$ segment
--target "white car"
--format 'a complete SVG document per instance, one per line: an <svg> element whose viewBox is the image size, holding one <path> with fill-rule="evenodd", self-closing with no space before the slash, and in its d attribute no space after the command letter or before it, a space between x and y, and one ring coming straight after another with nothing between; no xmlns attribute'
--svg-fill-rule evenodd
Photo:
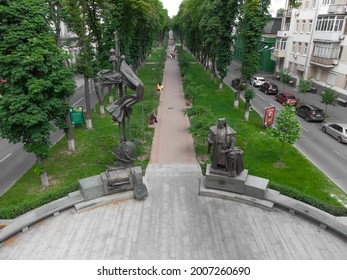
<svg viewBox="0 0 347 280"><path fill-rule="evenodd" d="M329 134L335 138L336 138L339 143L347 143L347 124L345 123L327 123L329 124L324 124L322 127L322 131Z"/></svg>
<svg viewBox="0 0 347 280"><path fill-rule="evenodd" d="M264 77L253 77L252 84L254 87L259 87L265 83L266 81Z"/></svg>

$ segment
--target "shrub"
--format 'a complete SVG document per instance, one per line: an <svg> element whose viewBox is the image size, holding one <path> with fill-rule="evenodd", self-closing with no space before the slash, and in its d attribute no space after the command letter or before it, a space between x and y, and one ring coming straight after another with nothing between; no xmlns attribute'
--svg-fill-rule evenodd
<svg viewBox="0 0 347 280"><path fill-rule="evenodd" d="M336 206L325 203L313 197L299 191L291 188L287 186L282 185L272 182L270 182L269 186L271 189L279 191L281 194L287 196L305 203L324 211L332 215L337 216L347 216L347 208L346 208L342 206Z"/></svg>
<svg viewBox="0 0 347 280"><path fill-rule="evenodd" d="M52 189L48 191L42 193L34 198L29 199L20 204L16 205L11 205L4 207L0 208L0 219L13 219L25 213L43 205L63 197L67 195L71 192L78 190L78 184L73 184L75 185L70 185Z"/></svg>

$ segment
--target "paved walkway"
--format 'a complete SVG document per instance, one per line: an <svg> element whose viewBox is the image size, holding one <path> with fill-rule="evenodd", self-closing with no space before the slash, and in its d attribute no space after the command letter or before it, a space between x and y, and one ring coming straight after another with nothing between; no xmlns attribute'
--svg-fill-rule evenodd
<svg viewBox="0 0 347 280"><path fill-rule="evenodd" d="M195 160L191 137L186 132L188 121L181 111L184 107L183 96L177 62L173 60L167 60L164 81L164 90L158 116L159 123L156 128L151 161L147 169L145 178L149 191L149 197L143 201L127 200L96 208L79 214L72 208L63 212L59 216L47 218L31 227L27 232L18 234L7 240L0 248L0 259L218 259L347 259L347 244L346 240L328 230L323 230L316 224L277 208L270 212L241 203L208 197L199 196L198 191L201 172Z"/></svg>

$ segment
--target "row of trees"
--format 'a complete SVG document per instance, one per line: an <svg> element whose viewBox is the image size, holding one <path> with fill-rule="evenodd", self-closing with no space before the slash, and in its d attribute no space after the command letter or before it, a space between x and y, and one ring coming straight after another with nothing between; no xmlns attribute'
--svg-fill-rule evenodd
<svg viewBox="0 0 347 280"><path fill-rule="evenodd" d="M49 138L51 133L57 127L67 132L67 137L70 142L69 149L74 150L73 138L68 111L69 107L68 98L74 94L75 85L74 80L74 73L67 63L69 56L61 49L62 41L60 34L60 23L64 21L79 38L80 53L78 58L77 67L78 71L84 75L85 83L86 115L86 122L88 130L92 128L90 99L89 94L89 79L94 78L99 69L112 68L108 60L110 55L109 50L114 47L114 35L117 30L122 52L127 58L127 62L137 69L143 62L154 41L163 39L164 35L168 30L169 17L160 0L15 0L1 0L0 11L0 80L5 81L1 83L0 110L0 136L7 139L12 143L23 142L25 151L36 155L42 186L48 186L48 178L43 166L43 160L47 158L49 149L51 145Z"/></svg>
<svg viewBox="0 0 347 280"><path fill-rule="evenodd" d="M245 119L248 120L250 105L250 100L254 97L254 93L250 86L249 81L259 70L258 58L259 54L259 45L262 33L265 26L270 17L268 10L271 0L184 0L181 5L178 15L174 18L173 25L173 29L180 39L201 62L205 66L208 61L212 61L211 74L213 78L217 78L217 71L220 78L219 89L222 89L223 81L227 74L228 68L232 59L232 52L235 34L239 34L245 46L242 62L241 72L242 80L246 81L246 106ZM238 102L241 91L241 89L236 92L235 97L234 107L238 108Z"/></svg>

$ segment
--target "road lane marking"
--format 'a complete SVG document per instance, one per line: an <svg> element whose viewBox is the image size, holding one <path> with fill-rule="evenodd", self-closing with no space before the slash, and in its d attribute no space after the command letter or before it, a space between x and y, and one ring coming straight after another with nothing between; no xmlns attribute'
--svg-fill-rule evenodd
<svg viewBox="0 0 347 280"><path fill-rule="evenodd" d="M307 132L309 132L309 130L305 128L305 127L301 125L301 128Z"/></svg>
<svg viewBox="0 0 347 280"><path fill-rule="evenodd" d="M0 163L4 161L13 154L11 153L9 154L2 159L1 158Z"/></svg>
<svg viewBox="0 0 347 280"><path fill-rule="evenodd" d="M333 150L334 152L346 160L347 160L347 158L343 155L334 149Z"/></svg>
<svg viewBox="0 0 347 280"><path fill-rule="evenodd" d="M256 93L257 97L258 96L265 101L266 99L262 96L260 94Z"/></svg>
<svg viewBox="0 0 347 280"><path fill-rule="evenodd" d="M73 106L79 103L80 101L84 99L84 97L83 97L77 101L73 104Z"/></svg>

